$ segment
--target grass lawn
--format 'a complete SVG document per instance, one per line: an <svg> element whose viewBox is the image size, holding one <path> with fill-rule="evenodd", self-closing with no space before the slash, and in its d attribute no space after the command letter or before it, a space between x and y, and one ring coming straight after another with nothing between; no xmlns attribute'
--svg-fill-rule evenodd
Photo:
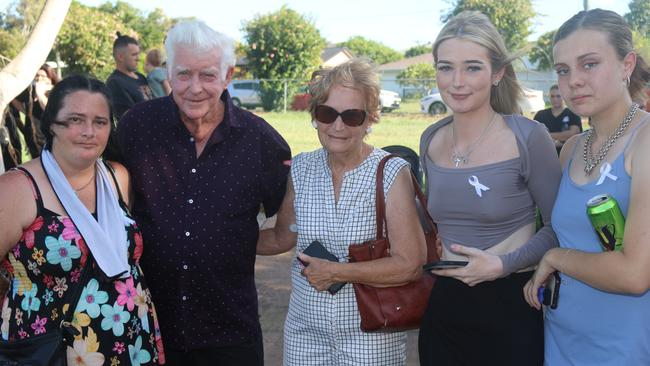
<svg viewBox="0 0 650 366"><path fill-rule="evenodd" d="M382 147L390 145L404 145L418 152L420 136L424 129L443 116L437 116L433 117L419 112L419 101L406 101L398 110L382 114L380 122L373 127L373 132L366 138L368 143L376 147ZM269 122L288 142L294 155L303 152L316 150L321 147L316 131L312 127L309 114L305 112L289 111L285 113L279 112L263 112L259 110L254 112Z"/></svg>

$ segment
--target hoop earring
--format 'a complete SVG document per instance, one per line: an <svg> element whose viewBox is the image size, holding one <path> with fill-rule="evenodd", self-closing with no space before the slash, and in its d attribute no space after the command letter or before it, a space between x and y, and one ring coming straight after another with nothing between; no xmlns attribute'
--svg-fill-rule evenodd
<svg viewBox="0 0 650 366"><path fill-rule="evenodd" d="M311 121L311 122L314 129L317 129L318 127L317 122L314 120Z"/></svg>
<svg viewBox="0 0 650 366"><path fill-rule="evenodd" d="M628 75L625 80L626 84L626 87L630 88L629 87L631 82L630 80L630 76Z"/></svg>
<svg viewBox="0 0 650 366"><path fill-rule="evenodd" d="M368 126L370 127L367 127L366 132L366 134L371 134L373 130L372 131L372 127Z"/></svg>

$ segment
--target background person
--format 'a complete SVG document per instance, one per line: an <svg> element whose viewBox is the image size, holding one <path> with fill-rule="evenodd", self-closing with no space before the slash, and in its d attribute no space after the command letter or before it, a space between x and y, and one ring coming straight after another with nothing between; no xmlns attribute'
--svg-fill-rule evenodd
<svg viewBox="0 0 650 366"><path fill-rule="evenodd" d="M133 212L142 230L146 243L143 267L152 279L152 292L156 299L166 344L167 360L170 365L262 365L264 361L262 340L254 275L255 253L259 229L256 217L262 204L268 217L278 210L285 193L291 155L289 147L282 137L264 120L233 105L226 88L232 77L235 62L234 41L196 20L176 24L168 33L165 45L173 94L136 105L120 122L117 136L128 169L133 173L135 198Z"/></svg>
<svg viewBox="0 0 650 366"><path fill-rule="evenodd" d="M134 364L164 363L164 355L155 311L148 288L138 263L142 252L142 239L139 229L128 214L129 177L123 166L113 162L106 166L100 157L109 153L106 148L113 128L110 100L106 86L99 81L81 76L71 76L54 87L43 115L41 127L47 143L42 156L0 176L0 255L3 259L2 266L10 273L11 285L3 298L0 328L2 341L9 343L46 334L57 327L69 311L74 311L72 324L82 334L71 344L66 344L69 365ZM79 286L83 287L78 304L66 303Z"/></svg>
<svg viewBox="0 0 650 366"><path fill-rule="evenodd" d="M439 276L431 293L429 306L421 324L419 342L420 361L422 365L541 365L543 360L542 314L532 311L521 295L521 288L532 275L532 269L548 249L558 245L550 223L550 215L561 173L553 143L545 127L520 115L518 101L522 92L501 35L487 17L479 12L465 11L452 18L440 32L433 46L437 83L443 99L453 112L451 116L429 127L421 137L420 154L426 175L429 213L437 224L443 247L442 260L462 260L470 262L463 268L432 271ZM536 206L540 209L545 226L535 234Z"/></svg>
<svg viewBox="0 0 650 366"><path fill-rule="evenodd" d="M582 132L582 123L581 118L569 109L565 107L564 102L557 85L553 85L549 90L549 95L551 103L551 108L542 110L536 113L533 119L544 124L548 129L554 141L558 154L566 141L572 136Z"/></svg>
<svg viewBox="0 0 650 366"><path fill-rule="evenodd" d="M162 67L162 52L158 49L152 49L146 55L144 68L147 73L147 80L155 98L166 96L171 93L171 87L167 78L167 70Z"/></svg>
<svg viewBox="0 0 650 366"><path fill-rule="evenodd" d="M364 142L365 136L379 117L379 85L375 69L366 60L354 59L333 68L315 72L308 90L311 94L310 111L322 148L313 152L300 154L292 162L290 182L274 229L261 231L258 243L258 254L279 254L296 246L297 256L292 263L292 291L284 332L284 365L401 365L405 364L406 332L366 333L360 330L360 318L352 283L361 283L383 287L403 284L420 277L426 254L424 235L416 213L414 195L408 164L400 158L389 159L384 170L387 230L391 245L391 257L360 263L346 263L349 245L362 243L376 238L375 197L376 175L378 163L387 153ZM341 260L339 264L308 256L301 253L316 239L331 253ZM326 291L333 283L349 283L334 295ZM295 224L296 230L289 229Z"/></svg>
<svg viewBox="0 0 650 366"><path fill-rule="evenodd" d="M140 55L140 50L139 43L132 37L118 33L113 45L113 55L115 63L115 69L109 76L106 83L110 90L115 111L116 118L121 118L134 104L154 98L148 83L146 77L137 71Z"/></svg>
<svg viewBox="0 0 650 366"><path fill-rule="evenodd" d="M544 256L535 274L523 291L527 300L533 307L540 308L536 295L539 288L554 271L560 271L561 283L557 308L545 311L545 362L552 365L650 365L650 290L650 256L649 237L650 198L647 188L650 184L650 114L636 109L634 102L650 77L650 68L634 50L631 30L622 17L611 11L594 9L577 13L559 28L554 39L553 54L560 90L572 110L578 114L590 118L592 129L569 140L562 151L563 176L552 217L552 224L557 233L561 248L552 249ZM586 213L586 201L599 194L609 194L616 200L626 219L622 250L604 252Z"/></svg>

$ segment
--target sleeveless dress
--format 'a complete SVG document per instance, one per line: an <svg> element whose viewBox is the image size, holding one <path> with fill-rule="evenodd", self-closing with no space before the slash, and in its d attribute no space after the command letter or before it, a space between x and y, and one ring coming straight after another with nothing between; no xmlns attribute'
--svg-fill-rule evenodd
<svg viewBox="0 0 650 366"><path fill-rule="evenodd" d="M79 301L75 305L72 323L81 333L67 349L67 360L69 365L147 365L164 363L163 347L156 314L149 291L138 263L143 250L142 237L136 223L126 227L129 242L128 257L132 275L127 279L109 280L102 274L79 232L70 218L56 214L44 207L40 192L31 174L21 169L31 183L37 207L37 217L31 225L23 231L22 237L2 262L3 269L9 273L10 286L3 300L0 327L2 340L10 342L40 335L58 327L70 305L62 303L80 286L84 286ZM87 283L80 284L82 269L91 264ZM124 204L120 198L120 204L128 217Z"/></svg>
<svg viewBox="0 0 650 366"><path fill-rule="evenodd" d="M545 318L545 364L549 365L622 366L650 365L650 291L638 296L611 293L594 288L587 284L562 273L557 309L546 309ZM552 223L562 248L571 248L582 251L596 253L601 252L601 246L586 213L586 202L594 196L607 193L615 198L626 217L629 204L631 178L625 170L624 155L628 147L627 145L618 156L607 160L611 167L609 174L617 179L608 176L582 185L575 184L569 174L570 168L573 158L571 158L564 169L558 197L552 213Z"/></svg>
<svg viewBox="0 0 650 366"><path fill-rule="evenodd" d="M302 266L295 257L291 265L292 290L284 331L284 364L300 366L316 365L329 366L354 365L386 365L395 366L404 365L406 360L406 332L378 333L365 333L360 330L360 319L353 286L347 283L335 296L326 291L316 291L300 273ZM342 262L347 260L349 245L362 243L375 238L376 232L375 197L375 184L377 167L382 157L388 154L384 150L376 149L356 168L345 173L338 202L335 201L331 171L327 163L327 153L323 148L309 153L298 154L292 161L291 175L295 192L294 206L298 233L296 252L303 252L312 241L317 240ZM398 157L388 161L385 167L384 190L388 192L398 173L407 163Z"/></svg>

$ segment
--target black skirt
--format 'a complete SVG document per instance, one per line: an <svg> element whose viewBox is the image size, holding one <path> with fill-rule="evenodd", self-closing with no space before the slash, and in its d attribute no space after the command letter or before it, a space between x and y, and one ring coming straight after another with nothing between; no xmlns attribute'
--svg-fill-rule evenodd
<svg viewBox="0 0 650 366"><path fill-rule="evenodd" d="M419 335L419 353L421 365L449 366L499 365L534 366L543 364L544 341L542 312L529 306L523 296L523 287L533 272L513 273L504 278L479 284L471 287L453 278L445 277L438 278L430 296L428 308L423 318Z"/></svg>

